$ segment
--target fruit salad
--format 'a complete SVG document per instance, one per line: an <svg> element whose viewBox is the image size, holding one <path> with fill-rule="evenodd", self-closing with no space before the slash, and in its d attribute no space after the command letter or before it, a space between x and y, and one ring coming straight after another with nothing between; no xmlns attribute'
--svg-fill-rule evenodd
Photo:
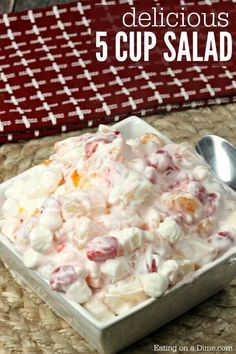
<svg viewBox="0 0 236 354"><path fill-rule="evenodd" d="M179 282L189 281L196 271L218 258L236 244L236 200L235 193L210 175L208 166L189 143L177 144L167 143L157 135L149 133L130 139L108 126L100 125L96 133L89 133L57 142L53 154L45 161L11 183L4 194L6 198L2 208L1 230L13 243L22 256L25 266L39 272L53 290L61 293L69 300L81 304L99 321L109 321L149 298L161 297L167 290Z"/></svg>

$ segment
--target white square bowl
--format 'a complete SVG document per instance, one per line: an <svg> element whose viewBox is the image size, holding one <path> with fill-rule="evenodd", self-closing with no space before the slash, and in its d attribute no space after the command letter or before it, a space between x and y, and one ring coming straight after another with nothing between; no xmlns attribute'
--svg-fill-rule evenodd
<svg viewBox="0 0 236 354"><path fill-rule="evenodd" d="M51 307L58 315L62 317L92 345L101 353L107 354L116 352L136 341L170 321L197 304L225 287L236 276L236 246L223 255L222 257L194 272L187 282L181 282L171 289L166 292L164 296L156 299L149 299L141 303L126 313L117 317L116 319L105 323L98 321L81 306L66 299L62 294L52 291L46 280L42 278L38 272L27 269L22 262L21 256L15 249L13 244L2 234L0 234L0 255L9 267L13 270L17 277L27 285ZM130 138L138 136L146 132L152 132L165 139L166 143L171 142L154 128L144 121L136 117L131 117L114 125L114 127L122 132L125 136ZM4 201L4 192L11 182L19 177L18 176L0 185L0 215L1 213L1 206ZM28 171L20 175L27 177Z"/></svg>

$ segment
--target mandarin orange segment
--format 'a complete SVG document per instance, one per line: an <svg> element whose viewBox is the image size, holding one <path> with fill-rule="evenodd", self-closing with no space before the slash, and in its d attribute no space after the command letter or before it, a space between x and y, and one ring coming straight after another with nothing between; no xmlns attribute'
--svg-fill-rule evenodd
<svg viewBox="0 0 236 354"><path fill-rule="evenodd" d="M40 210L41 209L37 208L32 212L32 216L38 216L40 214Z"/></svg>
<svg viewBox="0 0 236 354"><path fill-rule="evenodd" d="M102 287L104 282L102 278L92 278L89 274L86 278L86 281L89 286L96 289L99 288L101 288Z"/></svg>
<svg viewBox="0 0 236 354"><path fill-rule="evenodd" d="M188 212L193 213L196 211L197 207L197 205L194 199L189 199L185 197L180 197L178 201L180 209L181 209Z"/></svg>
<svg viewBox="0 0 236 354"><path fill-rule="evenodd" d="M147 224L143 223L144 224L139 225L139 228L145 231L148 230L149 230L149 228Z"/></svg>
<svg viewBox="0 0 236 354"><path fill-rule="evenodd" d="M143 134L140 138L140 139L142 143L142 144L146 144L151 141L158 143L158 145L163 146L164 146L164 141L159 137L155 134L151 133L147 133Z"/></svg>
<svg viewBox="0 0 236 354"><path fill-rule="evenodd" d="M105 210L105 214L109 215L110 213L111 215L111 209L108 207L106 207Z"/></svg>
<svg viewBox="0 0 236 354"><path fill-rule="evenodd" d="M198 225L198 233L202 236L200 237L205 237L209 235L212 232L213 228L212 222L208 219L205 219L201 221Z"/></svg>
<svg viewBox="0 0 236 354"><path fill-rule="evenodd" d="M78 187L80 180L80 176L77 171L78 170L74 170L74 172L72 174L71 178L75 187Z"/></svg>
<svg viewBox="0 0 236 354"><path fill-rule="evenodd" d="M52 160L46 159L48 160L44 160L41 164L47 166L49 166L52 162Z"/></svg>
<svg viewBox="0 0 236 354"><path fill-rule="evenodd" d="M195 213L200 207L200 203L198 200L198 199L191 195L185 194L179 194L181 193L173 195L167 199L166 203L168 207L170 210L179 211L190 213Z"/></svg>
<svg viewBox="0 0 236 354"><path fill-rule="evenodd" d="M59 184L59 186L64 185L65 184L65 180L63 176Z"/></svg>

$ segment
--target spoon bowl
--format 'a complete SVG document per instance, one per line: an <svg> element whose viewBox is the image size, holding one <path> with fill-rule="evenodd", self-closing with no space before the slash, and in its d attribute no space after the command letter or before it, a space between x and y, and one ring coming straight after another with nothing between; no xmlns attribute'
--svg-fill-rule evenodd
<svg viewBox="0 0 236 354"><path fill-rule="evenodd" d="M212 135L206 135L197 142L196 147L197 152L203 157L210 166L214 175L219 179L230 187L234 190L236 190L236 150L235 146L230 143L226 140L218 136Z"/></svg>

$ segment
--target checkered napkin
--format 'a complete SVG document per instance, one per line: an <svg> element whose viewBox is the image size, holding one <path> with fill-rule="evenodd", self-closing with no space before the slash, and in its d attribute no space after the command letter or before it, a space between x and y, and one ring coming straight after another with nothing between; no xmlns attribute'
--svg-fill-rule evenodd
<svg viewBox="0 0 236 354"><path fill-rule="evenodd" d="M101 123L107 124L125 118L131 114L144 115L175 109L187 108L232 102L236 102L236 72L225 66L186 66L181 69L176 69L169 65L164 70L156 70L151 65L131 67L128 71L124 65L114 65L95 68L91 60L88 45L90 38L90 31L91 1L85 0L81 2L74 2L69 4L15 14L3 14L0 19L0 143L45 136L95 126Z"/></svg>

